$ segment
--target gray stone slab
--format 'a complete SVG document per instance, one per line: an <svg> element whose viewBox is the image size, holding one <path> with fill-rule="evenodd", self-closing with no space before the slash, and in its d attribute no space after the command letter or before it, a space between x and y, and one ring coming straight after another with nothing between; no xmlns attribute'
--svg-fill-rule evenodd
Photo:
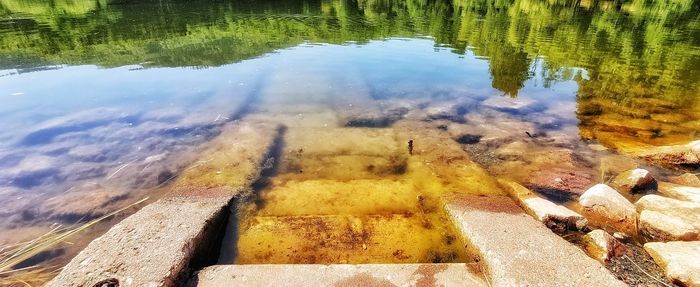
<svg viewBox="0 0 700 287"><path fill-rule="evenodd" d="M482 277L467 264L459 263L455 264L379 264L357 265L221 265L208 267L198 273L190 283L190 286L211 287L245 286L249 287L260 286L476 286L487 286Z"/></svg>
<svg viewBox="0 0 700 287"><path fill-rule="evenodd" d="M118 282L119 286L178 286L188 279L192 267L196 268L212 262L218 257L220 239L228 213L228 207L232 199L241 192L249 189L249 185L259 177L266 161L266 156L271 149L280 130L277 126L263 123L237 122L226 128L202 155L203 160L196 162L181 175L170 194L166 197L151 204L114 226L105 234L92 242L69 263L47 286L53 287L82 286L96 286L108 282Z"/></svg>
<svg viewBox="0 0 700 287"><path fill-rule="evenodd" d="M454 196L446 200L445 209L464 237L468 248L478 256L492 286L626 286L599 263L585 254L582 250L569 243L549 230L545 226L528 215L509 198L504 196Z"/></svg>

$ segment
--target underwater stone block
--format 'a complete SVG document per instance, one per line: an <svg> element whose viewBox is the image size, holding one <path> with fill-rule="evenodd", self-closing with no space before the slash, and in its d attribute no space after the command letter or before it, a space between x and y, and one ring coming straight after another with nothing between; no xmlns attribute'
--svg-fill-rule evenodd
<svg viewBox="0 0 700 287"><path fill-rule="evenodd" d="M165 197L145 207L113 227L106 233L92 242L61 271L47 286L99 286L105 282L119 282L120 286L180 286L189 276L190 268L197 268L214 262L218 256L220 240L230 201L239 193L250 188L250 184L260 177L267 156L280 132L279 126L257 122L235 122L225 129L202 155L212 159L194 163L179 180L173 191Z"/></svg>
<svg viewBox="0 0 700 287"><path fill-rule="evenodd" d="M665 196L676 199L693 202L700 203L700 187L695 187L678 185L674 184L661 182L658 187L659 194Z"/></svg>
<svg viewBox="0 0 700 287"><path fill-rule="evenodd" d="M199 156L200 160L184 170L178 177L175 183L175 191L183 189L185 194L191 193L197 190L216 188L221 191L225 188L232 188L231 194L227 196L233 196L238 192L236 188L248 186L257 179L263 169L274 163L274 159L270 157L273 147L277 142L281 133L281 127L272 123L253 121L244 121L234 123L224 128L221 134L207 145L206 149Z"/></svg>

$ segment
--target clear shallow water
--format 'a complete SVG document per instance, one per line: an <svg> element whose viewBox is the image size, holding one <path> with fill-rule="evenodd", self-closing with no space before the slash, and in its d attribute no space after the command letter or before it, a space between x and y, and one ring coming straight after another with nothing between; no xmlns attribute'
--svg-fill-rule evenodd
<svg viewBox="0 0 700 287"><path fill-rule="evenodd" d="M185 165L195 160L198 146L217 134L219 125L249 114L271 115L303 109L304 105L338 105L345 102L418 100L427 105L461 98L482 100L494 97L515 97L536 102L536 112L508 114L476 109L465 115L473 128L492 127L510 135L539 130L567 138L567 148L582 153L589 139L615 149L686 142L697 138L700 127L700 23L697 1L612 3L524 1L489 2L459 1L62 1L0 0L0 124L0 231L0 242L22 241L44 233L52 223L73 224L106 213L148 195L157 196ZM476 156L495 175L511 174L522 179L532 170ZM503 145L468 147L473 154L488 154ZM599 155L591 155L590 161L600 165ZM551 151L538 146L529 148L544 153Z"/></svg>

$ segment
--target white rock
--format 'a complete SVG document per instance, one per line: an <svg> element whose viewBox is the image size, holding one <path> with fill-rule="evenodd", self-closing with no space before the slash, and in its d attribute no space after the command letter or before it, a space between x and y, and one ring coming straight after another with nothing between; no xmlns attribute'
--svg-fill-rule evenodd
<svg viewBox="0 0 700 287"><path fill-rule="evenodd" d="M645 210L656 211L669 216L678 217L696 228L700 230L700 203L679 200L657 195L645 195L635 203L637 210L641 212Z"/></svg>
<svg viewBox="0 0 700 287"><path fill-rule="evenodd" d="M699 231L692 225L680 218L670 215L666 215L656 211L644 210L640 213L639 226L640 234L651 241L688 241L698 239Z"/></svg>
<svg viewBox="0 0 700 287"><path fill-rule="evenodd" d="M562 233L567 230L580 230L586 226L587 220L579 214L563 206L554 203L538 196L523 186L516 182L500 178L499 182L506 192L514 199L532 216L545 224L549 228L558 233Z"/></svg>
<svg viewBox="0 0 700 287"><path fill-rule="evenodd" d="M582 213L591 223L603 228L607 228L633 235L637 234L637 227L636 225L638 216L634 205L612 188L604 184L597 184L589 189L579 198L579 202L582 208Z"/></svg>
<svg viewBox="0 0 700 287"><path fill-rule="evenodd" d="M661 243L657 242L644 244L644 249L650 254L657 264L663 268L667 276L672 282L682 286L691 286L695 287L700 286L700 241L682 242L675 242Z"/></svg>
<svg viewBox="0 0 700 287"><path fill-rule="evenodd" d="M672 198L680 200L689 201L700 203L700 188L698 187L685 186L668 183L659 183L659 194Z"/></svg>

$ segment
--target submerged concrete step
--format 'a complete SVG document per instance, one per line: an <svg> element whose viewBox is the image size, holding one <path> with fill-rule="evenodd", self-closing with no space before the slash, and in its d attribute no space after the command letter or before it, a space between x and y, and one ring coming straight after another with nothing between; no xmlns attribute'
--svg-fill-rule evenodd
<svg viewBox="0 0 700 287"><path fill-rule="evenodd" d="M445 209L462 234L469 248L480 257L480 261L492 286L627 286L618 280L598 262L589 257L581 250L550 231L545 226L528 215L509 198L504 196L463 196L446 199Z"/></svg>
<svg viewBox="0 0 700 287"><path fill-rule="evenodd" d="M357 265L219 265L208 267L197 273L190 283L190 287L210 287L247 286L251 287L266 286L397 286L464 286L483 287L488 286L483 280L480 274L470 265L462 263L455 263L451 264L379 264Z"/></svg>
<svg viewBox="0 0 700 287"><path fill-rule="evenodd" d="M261 194L261 198L265 205L258 211L258 215L282 216L287 215L322 215L345 214L359 215L364 214L385 214L415 212L424 207L426 196L415 190L413 184L409 181L395 181L394 180L352 180L348 181L320 180L294 181L283 184Z"/></svg>
<svg viewBox="0 0 700 287"><path fill-rule="evenodd" d="M318 155L305 153L301 151L290 150L283 159L279 169L278 179L284 180L286 179L295 180L318 179L350 180L355 179L376 179L398 177L404 174L408 170L406 157L398 154L378 155Z"/></svg>
<svg viewBox="0 0 700 287"><path fill-rule="evenodd" d="M265 158L279 133L277 125L252 122L239 122L227 127L202 155L203 160L192 165L180 178L168 196L149 205L114 226L106 233L93 241L68 264L62 269L61 273L46 285L58 287L75 286L140 286L179 286L190 277L188 271L214 260L218 252L218 234L222 233L230 201L237 194L249 188L251 183L259 178Z"/></svg>
<svg viewBox="0 0 700 287"><path fill-rule="evenodd" d="M253 217L241 222L237 246L236 264L294 263L298 264L311 263L329 264L334 263L408 263L431 262L466 262L462 247L453 231L448 229L449 225L435 225L434 222L446 222L445 218L437 218L438 215L390 214L384 215L345 216L341 215L325 216L307 216Z"/></svg>
<svg viewBox="0 0 700 287"><path fill-rule="evenodd" d="M328 155L366 155L389 156L395 153L399 148L397 144L393 130L386 128L313 128L309 127L303 128L290 128L285 135L286 150L297 151L301 150L305 154Z"/></svg>

